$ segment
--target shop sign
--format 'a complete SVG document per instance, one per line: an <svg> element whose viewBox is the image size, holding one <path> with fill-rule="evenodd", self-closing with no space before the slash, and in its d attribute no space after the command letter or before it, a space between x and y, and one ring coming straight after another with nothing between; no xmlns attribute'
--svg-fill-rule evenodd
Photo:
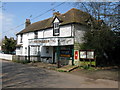
<svg viewBox="0 0 120 90"><path fill-rule="evenodd" d="M49 38L45 39L30 39L29 41L29 45L34 45L47 46L58 46L58 39L59 41L59 46L64 45L73 45L74 43L72 42L74 42L73 38Z"/></svg>
<svg viewBox="0 0 120 90"><path fill-rule="evenodd" d="M58 41L57 38L51 38L47 39L33 39L29 40L29 45L34 45L47 46L57 46L58 45Z"/></svg>
<svg viewBox="0 0 120 90"><path fill-rule="evenodd" d="M72 54L72 50L60 50L60 56L63 57L70 57Z"/></svg>

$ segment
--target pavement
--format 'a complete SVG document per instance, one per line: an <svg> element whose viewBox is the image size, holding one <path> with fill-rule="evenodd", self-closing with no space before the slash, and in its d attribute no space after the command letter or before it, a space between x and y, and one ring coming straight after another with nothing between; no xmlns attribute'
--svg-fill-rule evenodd
<svg viewBox="0 0 120 90"><path fill-rule="evenodd" d="M103 79L99 79L95 80L90 78L88 78L81 76L74 75L62 72L58 72L53 70L49 70L44 68L38 67L36 67L29 65L24 64L16 63L9 61L0 60L1 63L2 61L2 88L118 88L118 81L109 80Z"/></svg>

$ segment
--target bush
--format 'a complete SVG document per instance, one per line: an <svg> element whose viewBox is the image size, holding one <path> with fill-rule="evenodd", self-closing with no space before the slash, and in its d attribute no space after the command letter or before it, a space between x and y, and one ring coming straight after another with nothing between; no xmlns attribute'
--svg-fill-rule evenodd
<svg viewBox="0 0 120 90"><path fill-rule="evenodd" d="M120 49L119 47L120 43L120 39L119 37L115 35L113 31L109 30L106 28L102 28L101 30L87 31L86 32L83 38L84 42L81 46L81 49L95 49L96 61L97 66L107 66L116 65L120 65L120 62L119 57L120 57L119 53Z"/></svg>
<svg viewBox="0 0 120 90"><path fill-rule="evenodd" d="M25 64L29 63L29 61L27 60L13 60L13 62Z"/></svg>

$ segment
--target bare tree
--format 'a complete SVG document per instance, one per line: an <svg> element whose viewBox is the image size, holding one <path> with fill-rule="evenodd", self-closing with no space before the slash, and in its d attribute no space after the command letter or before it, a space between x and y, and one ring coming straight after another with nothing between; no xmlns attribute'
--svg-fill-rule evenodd
<svg viewBox="0 0 120 90"><path fill-rule="evenodd" d="M119 23L120 19L119 21L120 17L120 13L119 15L120 11L119 9L120 7L120 2L76 2L74 5L78 7L80 9L88 13L96 19L97 21L102 20L109 26L113 29L119 30Z"/></svg>

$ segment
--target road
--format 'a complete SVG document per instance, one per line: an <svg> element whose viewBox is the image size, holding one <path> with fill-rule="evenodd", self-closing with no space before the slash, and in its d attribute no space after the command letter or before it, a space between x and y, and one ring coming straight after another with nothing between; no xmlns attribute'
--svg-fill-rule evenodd
<svg viewBox="0 0 120 90"><path fill-rule="evenodd" d="M49 70L41 68L35 67L28 65L16 63L10 61L6 61L0 60L1 63L2 61L2 88L118 88L118 82L116 81L101 79L94 80L89 78L84 77L70 74L61 72L53 71L54 70Z"/></svg>

